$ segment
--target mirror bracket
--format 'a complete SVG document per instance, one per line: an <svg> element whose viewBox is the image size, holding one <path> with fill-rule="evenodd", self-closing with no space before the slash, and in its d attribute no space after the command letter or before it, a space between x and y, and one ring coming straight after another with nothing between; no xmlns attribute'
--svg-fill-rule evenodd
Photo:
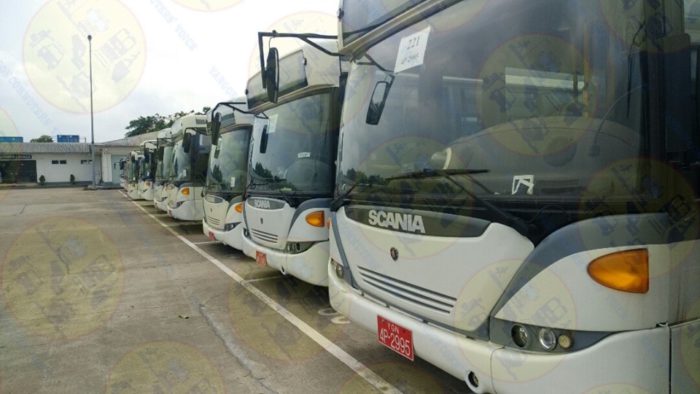
<svg viewBox="0 0 700 394"><path fill-rule="evenodd" d="M265 74L266 66L264 51L264 38L296 38L301 40L318 50L330 56L338 57L342 57L341 53L332 52L313 41L319 39L324 40L326 39L337 40L339 36L308 33L300 34L302 33L280 33L275 30L271 32L258 32L258 38L259 56L262 84L263 89L267 89Z"/></svg>

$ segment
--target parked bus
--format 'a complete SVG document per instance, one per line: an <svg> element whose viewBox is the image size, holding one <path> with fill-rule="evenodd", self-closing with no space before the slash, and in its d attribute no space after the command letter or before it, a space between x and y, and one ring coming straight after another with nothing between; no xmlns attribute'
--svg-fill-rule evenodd
<svg viewBox="0 0 700 394"><path fill-rule="evenodd" d="M154 188L153 190L157 161L156 157L157 149L157 140L146 141L141 144L141 150L142 158L140 163L141 173L139 178L138 189L140 198L147 201L152 201L154 198Z"/></svg>
<svg viewBox="0 0 700 394"><path fill-rule="evenodd" d="M700 5L697 1L506 0L502 1L399 0L390 2L343 0L340 12L340 52L352 60L342 114L331 236L329 292L333 308L377 335L378 341L408 359L418 356L464 381L474 392L523 393L564 392L620 392L687 393L700 391L700 254L698 216L699 165L698 152Z"/></svg>
<svg viewBox="0 0 700 394"><path fill-rule="evenodd" d="M247 179L249 145L253 121L253 116L248 113L245 98L241 98L232 102L220 103L210 111L209 132L212 142L212 148L210 153L204 199L204 217L202 223L204 233L212 240L218 241L242 251L243 233L243 200Z"/></svg>
<svg viewBox="0 0 700 394"><path fill-rule="evenodd" d="M211 145L209 137L206 133L206 115L197 115L191 114L176 120L171 128L173 143L173 160L171 168L171 176L165 190L167 201L168 215L176 219L186 221L201 221L203 217L203 208L202 193L206 177L207 161Z"/></svg>
<svg viewBox="0 0 700 394"><path fill-rule="evenodd" d="M132 151L129 156L129 159L126 165L128 178L127 181L127 194L130 199L135 200L140 200L141 198L139 191L139 184L141 173L141 161L143 157L140 152L136 151Z"/></svg>
<svg viewBox="0 0 700 394"><path fill-rule="evenodd" d="M120 176L120 185L122 189L127 190L128 186L128 168L127 164L128 160L126 158L122 158L119 162Z"/></svg>
<svg viewBox="0 0 700 394"><path fill-rule="evenodd" d="M315 285L327 286L328 242L328 229L326 225L333 191L339 115L342 97L341 60L306 44L303 48L282 58L269 61L267 75L279 75L279 80L264 88L260 72L248 81L247 92L248 106L256 116L251 143L245 209L244 252L258 262ZM325 42L322 47L333 52L337 49L337 44ZM270 53L278 54L274 47Z"/></svg>
<svg viewBox="0 0 700 394"><path fill-rule="evenodd" d="M165 191L166 186L171 176L173 157L173 149L172 132L170 128L166 128L158 132L157 143L158 148L157 153L157 162L155 175L153 203L156 208L167 213L167 195Z"/></svg>

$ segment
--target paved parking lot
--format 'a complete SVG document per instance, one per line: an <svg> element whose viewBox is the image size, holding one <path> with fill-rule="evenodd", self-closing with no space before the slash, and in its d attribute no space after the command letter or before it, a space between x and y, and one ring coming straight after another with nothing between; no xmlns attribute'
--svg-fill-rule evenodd
<svg viewBox="0 0 700 394"><path fill-rule="evenodd" d="M411 363L378 344L373 334L349 323L328 306L327 289L310 286L262 267L231 248L209 242L201 232L201 223L178 223L145 202L132 203L119 191L89 192L77 189L50 189L44 190L0 190L0 393L171 392L260 392L311 393L344 392L465 392L466 385L420 360Z"/></svg>

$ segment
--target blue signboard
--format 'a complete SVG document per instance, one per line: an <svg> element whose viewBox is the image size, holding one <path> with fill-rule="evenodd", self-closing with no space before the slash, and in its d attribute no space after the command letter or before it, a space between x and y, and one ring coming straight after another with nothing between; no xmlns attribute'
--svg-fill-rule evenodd
<svg viewBox="0 0 700 394"><path fill-rule="evenodd" d="M15 136L0 136L0 143L23 143L23 137Z"/></svg>
<svg viewBox="0 0 700 394"><path fill-rule="evenodd" d="M80 141L80 136L78 135L57 135L57 142L60 143L79 143Z"/></svg>

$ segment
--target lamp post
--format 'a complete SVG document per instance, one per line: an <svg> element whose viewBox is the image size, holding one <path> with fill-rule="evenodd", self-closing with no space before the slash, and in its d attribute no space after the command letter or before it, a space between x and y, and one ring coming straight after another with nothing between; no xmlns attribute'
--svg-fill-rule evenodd
<svg viewBox="0 0 700 394"><path fill-rule="evenodd" d="M92 66L92 47L91 43L92 39L92 35L88 35L87 37L89 44L89 69L90 91L90 106L91 128L91 152L92 174L92 183L93 189L96 189L96 182L95 159L95 151L94 128L94 123L93 100L93 89Z"/></svg>

